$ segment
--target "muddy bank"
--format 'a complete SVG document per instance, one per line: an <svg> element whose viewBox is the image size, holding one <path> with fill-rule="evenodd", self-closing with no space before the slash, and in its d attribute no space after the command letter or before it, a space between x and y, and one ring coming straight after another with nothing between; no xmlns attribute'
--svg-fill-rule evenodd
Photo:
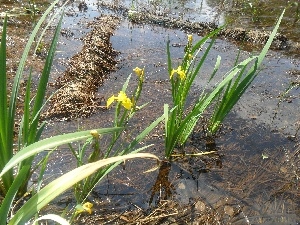
<svg viewBox="0 0 300 225"><path fill-rule="evenodd" d="M68 67L62 76L57 80L55 86L59 89L52 98L50 103L51 107L46 113L46 117L50 118L54 117L68 120L74 118L83 117L87 117L96 110L100 108L106 108L101 105L101 98L97 97L96 94L98 88L108 76L110 72L115 70L117 51L113 49L110 42L110 38L119 22L118 18L114 16L103 16L96 19L88 25L94 29L82 39L83 43L82 51L75 55L71 58Z"/></svg>

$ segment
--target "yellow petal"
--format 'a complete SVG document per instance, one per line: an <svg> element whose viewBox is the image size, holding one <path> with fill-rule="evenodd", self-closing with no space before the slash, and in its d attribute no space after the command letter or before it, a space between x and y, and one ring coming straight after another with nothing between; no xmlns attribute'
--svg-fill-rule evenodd
<svg viewBox="0 0 300 225"><path fill-rule="evenodd" d="M89 202L87 202L83 204L83 209L90 214L92 213L92 210L91 210L93 206L93 204Z"/></svg>
<svg viewBox="0 0 300 225"><path fill-rule="evenodd" d="M127 98L127 95L124 93L126 92L120 91L118 95L115 99L116 100L120 102L125 101L123 100Z"/></svg>
<svg viewBox="0 0 300 225"><path fill-rule="evenodd" d="M86 208L92 208L93 206L93 204L89 202L87 202L83 204L83 207Z"/></svg>
<svg viewBox="0 0 300 225"><path fill-rule="evenodd" d="M123 99L122 104L124 107L125 108L128 110L130 110L131 109L133 104L132 103L130 99L128 98L124 99L124 101Z"/></svg>
<svg viewBox="0 0 300 225"><path fill-rule="evenodd" d="M133 70L136 74L137 76L142 77L144 74L144 69L142 69L138 67L137 67L134 69Z"/></svg>
<svg viewBox="0 0 300 225"><path fill-rule="evenodd" d="M184 80L185 78L185 73L184 72L180 72L179 75L181 80Z"/></svg>
<svg viewBox="0 0 300 225"><path fill-rule="evenodd" d="M193 36L192 35L188 35L188 43L191 44L192 44L193 38Z"/></svg>
<svg viewBox="0 0 300 225"><path fill-rule="evenodd" d="M184 71L180 70L182 71L178 71L179 76L181 80L185 79L186 76Z"/></svg>
<svg viewBox="0 0 300 225"><path fill-rule="evenodd" d="M98 138L99 136L99 134L97 130L91 130L90 133L94 138Z"/></svg>
<svg viewBox="0 0 300 225"><path fill-rule="evenodd" d="M114 94L113 96L110 97L107 101L107 108L114 102L115 98Z"/></svg>
<svg viewBox="0 0 300 225"><path fill-rule="evenodd" d="M186 77L185 72L186 71L182 70L182 68L183 67L179 66L177 70L177 72L179 75L181 80L185 79L185 75Z"/></svg>
<svg viewBox="0 0 300 225"><path fill-rule="evenodd" d="M171 80L175 72L176 74L177 72L177 70L173 69L172 70L170 76L170 78Z"/></svg>

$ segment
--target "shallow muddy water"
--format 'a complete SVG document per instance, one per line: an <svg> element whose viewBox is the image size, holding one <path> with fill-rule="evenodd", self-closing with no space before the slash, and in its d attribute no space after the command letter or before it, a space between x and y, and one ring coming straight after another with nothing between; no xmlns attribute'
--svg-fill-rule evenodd
<svg viewBox="0 0 300 225"><path fill-rule="evenodd" d="M163 216L157 224L241 224L299 224L300 219L299 184L300 155L299 151L300 89L294 89L283 98L279 98L293 81L299 81L299 57L285 55L281 52L270 51L264 62L261 72L229 116L215 139L215 145L208 146L200 124L185 147L187 153L216 149L217 153L209 156L179 158L159 171L143 174L139 171L144 171L153 165L143 160L126 163L125 169L119 167L100 183L90 199L95 204L93 215L82 219L83 224L100 224L106 216L106 222L117 216L119 223L133 222L127 212L141 212L145 215L149 215L159 209ZM171 52L175 67L182 56L187 37L184 32L149 24L137 25L130 22L122 14L97 5L97 1L86 1L86 7L79 7L80 1L75 1L67 7L62 29L67 35L61 35L51 81L55 81L63 72L67 66L68 59L81 50L82 45L80 38L90 31L85 24L102 14L115 14L123 18L111 40L113 47L120 52L119 57L118 70L111 73L109 77L99 89L97 95L106 99L120 90L125 80L136 66L145 67L146 79L140 103L150 102L145 108L137 113L127 129L128 137L136 135L152 121L163 113L163 103L171 103L170 89L166 67L166 43L169 38L171 45ZM235 9L245 7L239 0L226 4L220 4L224 1L197 1L183 1L161 2L160 7L153 2L138 2L137 8L149 7L159 13L167 9L174 15L178 15L190 20L222 23L233 20L230 16L235 15L232 26L239 24L251 27L272 27L275 17L270 18L270 25L263 21L271 16L260 14L262 19L258 21L253 20L246 8L243 12L228 9L233 2L240 2ZM218 54L223 58L215 83L233 65L239 46L225 40L217 39L215 44L209 55L205 66L196 80L189 101L193 102L205 86L205 82L213 68ZM111 110L100 110L88 118L81 118L68 121L50 121L44 135L46 137L63 132L111 126L113 114ZM48 177L56 176L75 167L75 162L67 148L54 153L47 173ZM163 148L162 127L158 127L141 145L154 143L154 146L146 150L163 158ZM67 194L57 207L75 201ZM131 7L131 1L118 1L114 4ZM251 53L242 50L241 58L248 57ZM135 86L136 80L132 76L129 87ZM201 38L194 34L195 41ZM291 20L292 16L284 19ZM209 115L209 109L205 116Z"/></svg>

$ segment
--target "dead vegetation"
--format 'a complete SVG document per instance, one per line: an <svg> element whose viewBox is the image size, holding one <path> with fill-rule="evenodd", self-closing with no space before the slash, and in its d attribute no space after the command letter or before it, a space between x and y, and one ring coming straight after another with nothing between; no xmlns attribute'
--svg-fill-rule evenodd
<svg viewBox="0 0 300 225"><path fill-rule="evenodd" d="M56 87L59 89L51 99L50 107L46 113L46 117L50 118L54 117L68 120L74 118L83 117L87 117L96 110L104 107L100 105L101 99L95 95L98 88L108 76L111 71L115 70L115 66L117 62L115 58L119 53L111 47L110 38L120 20L115 16L104 16L95 19L93 22L89 24L93 29L83 39L83 47L82 51L72 57L70 61L67 69L62 76L56 82Z"/></svg>
<svg viewBox="0 0 300 225"><path fill-rule="evenodd" d="M200 200L195 202L191 204L185 205L179 204L174 201L170 200L162 200L158 205L149 212L149 210L144 210L138 207L134 210L126 210L121 213L107 213L100 211L96 211L93 216L84 216L78 219L77 223L80 224L90 225L99 224L142 224L154 225L158 224L162 225L177 224L205 224L210 225L219 224L223 224L221 221L221 216L214 210L208 207Z"/></svg>

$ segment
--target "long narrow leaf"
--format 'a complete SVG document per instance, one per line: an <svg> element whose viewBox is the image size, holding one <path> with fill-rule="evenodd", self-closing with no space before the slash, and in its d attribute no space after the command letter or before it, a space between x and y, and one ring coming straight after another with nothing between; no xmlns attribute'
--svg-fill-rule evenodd
<svg viewBox="0 0 300 225"><path fill-rule="evenodd" d="M196 68L193 72L193 74L190 79L189 82L189 86L191 86L196 76L198 75L201 68L203 64L207 57L207 56L215 41L215 39L212 39L209 45L205 51L202 57L201 58L200 62L197 64Z"/></svg>
<svg viewBox="0 0 300 225"><path fill-rule="evenodd" d="M58 16L64 9L64 8L69 2L69 0L68 0L66 1L65 1L63 5L57 10L56 11L53 16L49 19L48 18L48 23L46 25L43 29L39 37L37 43L36 41L36 46L34 50L35 54L43 37L45 33L48 29L50 25Z"/></svg>
<svg viewBox="0 0 300 225"><path fill-rule="evenodd" d="M114 157L97 161L98 162L88 164L75 169L63 175L46 186L38 193L32 197L21 207L8 224L11 225L25 224L32 216L56 197L62 193L70 188L78 182L92 174L100 168L116 162L136 158L151 158L159 160L155 155L147 153L135 153L137 154L132 154L121 156Z"/></svg>
<svg viewBox="0 0 300 225"><path fill-rule="evenodd" d="M164 120L164 115L162 115L154 121L138 135L127 147L123 150L121 154L126 154L131 150L147 136L160 122Z"/></svg>
<svg viewBox="0 0 300 225"><path fill-rule="evenodd" d="M7 21L7 17L6 15L3 24L2 35L0 45L0 90L1 88L0 95L0 145L2 142L5 147L6 140L6 136L7 110L7 89L6 85L7 85L6 64L6 31ZM1 155L6 153L4 152L0 152L0 156L3 157L0 161L0 167L1 165L1 160L5 161L5 156Z"/></svg>
<svg viewBox="0 0 300 225"><path fill-rule="evenodd" d="M18 149L19 149L25 145L24 140L27 140L28 138L29 133L30 115L30 90L31 86L32 70L30 70L30 72L26 87L25 99L24 106L24 112L23 117L20 124L18 143Z"/></svg>
<svg viewBox="0 0 300 225"><path fill-rule="evenodd" d="M13 155L12 149L7 147L13 145L9 140L7 126L8 126L7 101L7 89L6 60L6 32L7 20L7 16L5 16L3 27L1 40L0 47L0 89L0 127L0 168L1 170ZM2 185L0 182L0 188L5 194L10 186L13 180L13 171L8 172L2 179Z"/></svg>
<svg viewBox="0 0 300 225"><path fill-rule="evenodd" d="M170 40L168 40L167 43L167 56L168 72L168 76L170 76L172 69L171 55L170 50ZM172 94L174 100L175 98L175 86L174 82L171 82L172 86Z"/></svg>
<svg viewBox="0 0 300 225"><path fill-rule="evenodd" d="M57 215L53 214L48 214L43 216L42 216L35 220L33 224L33 225L37 225L38 223L36 222L43 220L51 220L62 225L70 225L70 223L68 221L61 217Z"/></svg>
<svg viewBox="0 0 300 225"><path fill-rule="evenodd" d="M28 130L24 130L23 133L27 132L23 141L23 145L29 145L34 142L39 140L40 134L36 132L42 132L41 126L38 130L38 125L41 111L44 103L45 95L47 87L49 77L52 64L57 43L60 32L61 22L62 22L63 14L62 14L57 26L55 32L50 48L48 52L44 67L39 83L37 93L36 95L32 112L32 119L30 117L31 123L29 128L29 117L26 122L25 120L24 127ZM28 170L28 174L24 180L23 184L20 189L21 192L25 192L30 175L30 170ZM26 164L31 165L33 161L34 156L28 158L22 162L21 167ZM29 109L24 108L24 116L29 114Z"/></svg>
<svg viewBox="0 0 300 225"><path fill-rule="evenodd" d="M168 104L164 104L164 110L165 124L165 139L167 139L169 135L168 130L167 124L168 124L169 117L168 113L169 115L169 109Z"/></svg>
<svg viewBox="0 0 300 225"><path fill-rule="evenodd" d="M0 177L10 169L27 158L47 149L51 149L60 145L66 144L72 142L82 140L91 137L90 131L82 131L80 132L70 133L47 138L38 142L36 142L26 147L17 153L13 157L6 165L0 174ZM115 132L124 128L103 128L97 130L99 134L105 134Z"/></svg>
<svg viewBox="0 0 300 225"><path fill-rule="evenodd" d="M41 78L39 84L35 100L32 114L33 114L34 119L31 125L30 132L29 141L28 145L29 144L35 141L36 141L35 134L38 124L39 116L35 116L40 114L39 113L41 108L42 108L44 100L48 82L49 77L53 60L57 44L58 39L60 32L61 24L63 16L63 14L62 14L59 21L57 26L55 32L45 63Z"/></svg>
<svg viewBox="0 0 300 225"><path fill-rule="evenodd" d="M179 129L177 131L177 135L181 137L182 132L184 132L185 127L188 122L189 121L194 117L199 117L199 115L203 113L204 110L208 107L218 94L232 79L238 72L252 61L258 58L256 57L250 57L242 62L231 70L225 78L225 79L221 81L215 89L206 97L202 99L186 117L183 122Z"/></svg>
<svg viewBox="0 0 300 225"><path fill-rule="evenodd" d="M218 55L215 65L213 72L210 77L208 82L210 82L212 80L219 69L221 61L221 56Z"/></svg>
<svg viewBox="0 0 300 225"><path fill-rule="evenodd" d="M0 211L1 218L0 221L0 225L6 225L6 219L4 219L8 217L9 210L10 211L14 200L19 188L21 185L25 176L26 176L27 172L30 168L30 165L26 166L24 166L19 172L10 186L10 187L8 191L5 196L4 200L1 202Z"/></svg>
<svg viewBox="0 0 300 225"><path fill-rule="evenodd" d="M130 74L123 85L122 90L123 91L125 92L127 89L129 82L131 78L131 74Z"/></svg>
<svg viewBox="0 0 300 225"><path fill-rule="evenodd" d="M16 113L16 104L18 96L19 91L20 81L23 75L23 72L27 57L31 46L41 25L55 5L59 0L54 1L42 16L35 27L26 45L21 58L14 80L10 98L8 110L7 107L7 100L0 96L2 102L0 106L1 106L0 127L1 131L0 138L0 152L4 153L2 159L6 162L12 157L13 153L14 129L15 117ZM4 186L3 193L6 193L13 181L13 171L9 171L2 179ZM6 47L1 44L1 57L4 57L3 53ZM6 88L1 89L1 94L7 94ZM5 67L1 68L1 73L5 73L6 71ZM1 86L6 86L6 81L3 83L1 79ZM5 38L0 42L5 43ZM6 29L6 22L3 27ZM6 76L3 77L1 78L6 80ZM0 64L3 66L4 60ZM3 163L2 162L0 166L3 167ZM2 115L5 119L1 118ZM3 33L4 36L5 37L5 33Z"/></svg>
<svg viewBox="0 0 300 225"><path fill-rule="evenodd" d="M12 92L10 100L9 113L9 120L10 124L8 126L10 130L8 140L12 140L13 130L13 125L15 116L16 102L18 95L19 88L21 77L22 79L23 72L27 57L31 47L32 43L33 43L39 29L46 18L51 11L59 1L60 0L55 0L47 9L41 17L31 34L31 35L26 45L21 58L16 74L13 85ZM12 146L12 142L10 145Z"/></svg>
<svg viewBox="0 0 300 225"><path fill-rule="evenodd" d="M119 161L112 164L108 165L102 169L98 170L96 176L92 177L93 181L89 182L85 182L84 185L83 190L89 190L89 192L87 193L81 192L80 194L83 196L80 196L80 199L85 199L82 201L86 201L85 200L94 189L99 182L115 168L123 162L124 161ZM145 146L144 146L133 151L129 153L129 155L133 155L151 146L153 146L153 144ZM118 155L121 156L123 155ZM92 187L91 185L92 183Z"/></svg>
<svg viewBox="0 0 300 225"><path fill-rule="evenodd" d="M246 66L241 70L235 81L232 86L230 81L223 95L223 98L218 104L210 121L209 129L212 134L215 133L218 128L220 123L224 120L227 115L238 101L258 74L258 69L262 62L276 34L283 16L285 11L284 9L283 11L276 24L276 25L263 49L257 58L256 62L252 66L248 72L244 75L245 70Z"/></svg>
<svg viewBox="0 0 300 225"><path fill-rule="evenodd" d="M191 117L191 119L184 125L184 129L182 131L180 136L179 137L179 141L178 139L179 144L183 145L194 129L194 128L196 125L198 121L200 116L193 116L195 117Z"/></svg>
<svg viewBox="0 0 300 225"><path fill-rule="evenodd" d="M225 24L224 26L222 26L215 30L210 33L203 38L198 43L194 45L191 51L191 54L194 54L197 50L201 48L201 47L209 38L213 37L218 34L220 30L224 28Z"/></svg>

